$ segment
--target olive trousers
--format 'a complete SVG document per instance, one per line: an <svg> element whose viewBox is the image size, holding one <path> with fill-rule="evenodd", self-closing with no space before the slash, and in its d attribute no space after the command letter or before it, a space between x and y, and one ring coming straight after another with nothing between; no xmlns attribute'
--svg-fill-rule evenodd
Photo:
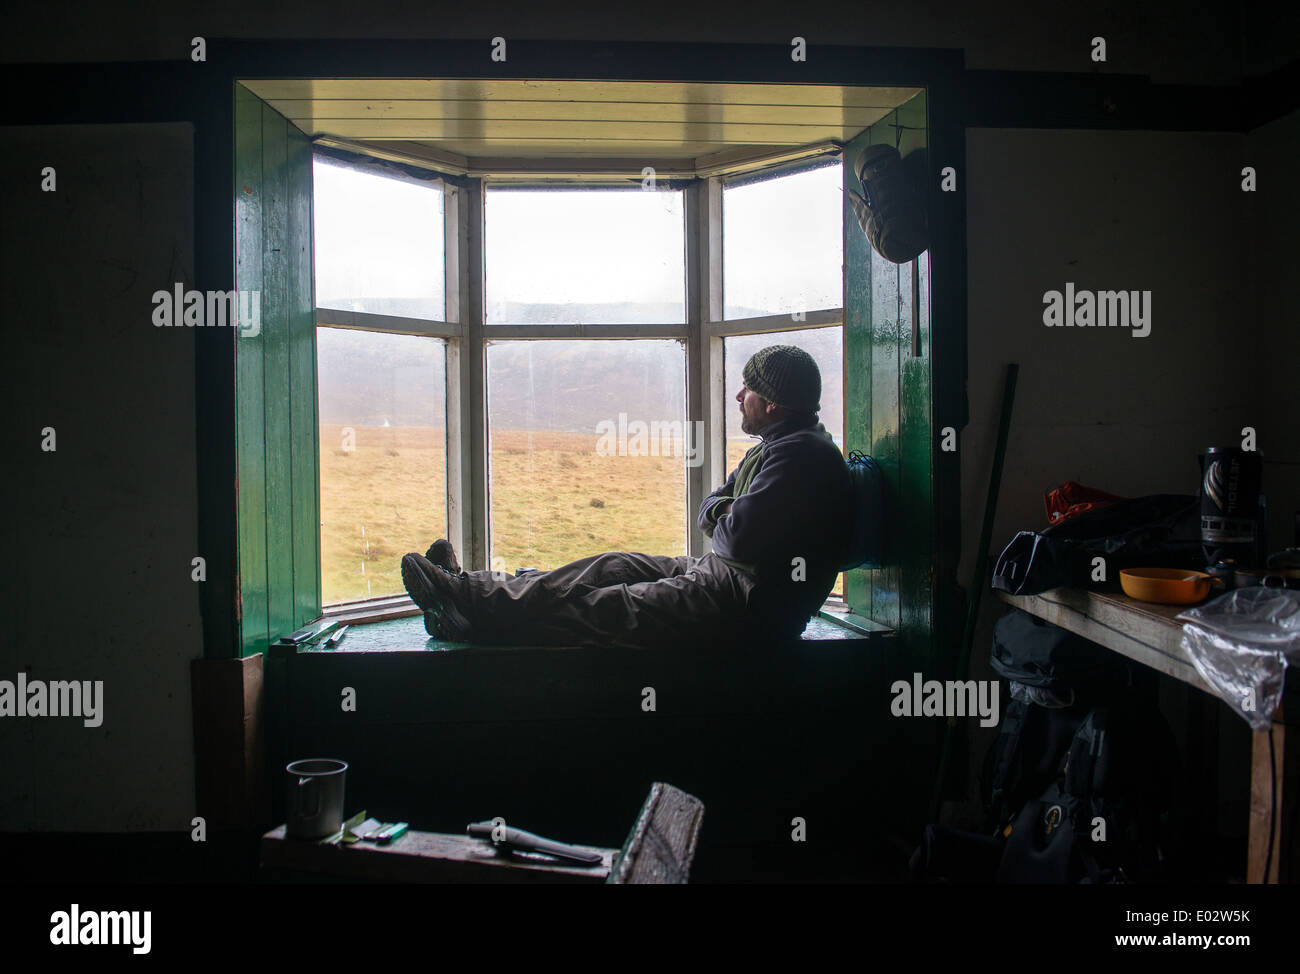
<svg viewBox="0 0 1300 974"><path fill-rule="evenodd" d="M756 581L710 552L703 557L646 555L638 553L612 552L585 558L549 571L529 572L515 576L489 571L468 572L459 580L457 604L472 626L475 642L492 645L585 645L634 649L662 647L670 643L706 642L737 643L752 633L751 598Z"/></svg>

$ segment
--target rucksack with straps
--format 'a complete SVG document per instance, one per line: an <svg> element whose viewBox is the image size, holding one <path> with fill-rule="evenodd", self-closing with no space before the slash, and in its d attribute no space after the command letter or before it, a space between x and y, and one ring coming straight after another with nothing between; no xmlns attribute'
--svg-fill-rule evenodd
<svg viewBox="0 0 1300 974"><path fill-rule="evenodd" d="M999 620L994 635L992 667L1011 682L1011 698L1003 709L998 735L987 753L981 784L986 814L983 832L965 832L937 825L928 826L912 862L913 877L920 881L1038 883L1121 882L1166 879L1183 862L1177 742L1153 702L1134 692L1128 674L1132 664L1066 631L1016 610Z"/></svg>
<svg viewBox="0 0 1300 974"><path fill-rule="evenodd" d="M1155 880L1159 878L1173 847L1177 844L1177 753L1172 734L1160 715L1142 703L1095 704L1078 724L1055 776L1038 797L1027 802L999 832L1006 839L995 879L1000 882L1029 883L1106 883Z"/></svg>
<svg viewBox="0 0 1300 974"><path fill-rule="evenodd" d="M862 195L849 189L850 202L860 226L874 248L883 258L897 264L906 263L914 259L926 249L928 236L924 201L920 190L896 148L885 144L873 144L864 149L857 163L857 174L863 189Z"/></svg>
<svg viewBox="0 0 1300 974"><path fill-rule="evenodd" d="M1174 567L1204 563L1201 549L1199 500L1193 495L1162 494L1119 500L1060 522L1040 531L1021 531L1009 542L996 561L990 582L993 588L1014 595L1032 595L1060 586L1087 587L1117 587L1120 569L1137 566ZM1093 582L1096 558L1101 558L1106 566L1105 582Z"/></svg>

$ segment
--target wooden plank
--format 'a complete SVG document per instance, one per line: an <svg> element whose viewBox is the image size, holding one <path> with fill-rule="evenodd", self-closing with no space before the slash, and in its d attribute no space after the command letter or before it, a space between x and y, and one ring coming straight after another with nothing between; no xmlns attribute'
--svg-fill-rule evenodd
<svg viewBox="0 0 1300 974"><path fill-rule="evenodd" d="M853 162L870 140L870 133L864 133L846 145L843 157L843 182L845 190L842 210L844 266L843 319L843 389L845 412L844 438L846 451L857 450L869 454L871 450L872 407L871 276L872 271L871 246L858 224L850 202L849 191L862 192ZM876 620L872 598L874 572L858 569L845 574L845 601L856 614Z"/></svg>
<svg viewBox="0 0 1300 974"><path fill-rule="evenodd" d="M588 121L638 123L741 125L754 124L850 128L856 132L878 121L887 110L879 107L844 106L691 104L683 102L633 102L434 99L274 99L273 108L303 129L330 128L330 123L342 120L442 120L480 124L487 121L583 122Z"/></svg>
<svg viewBox="0 0 1300 974"><path fill-rule="evenodd" d="M235 332L236 392L236 454L239 600L237 610L241 631L241 655L247 656L264 651L269 641L266 523L263 342L265 329L256 333ZM241 291L262 291L262 104L242 86L235 86L235 288Z"/></svg>
<svg viewBox="0 0 1300 974"><path fill-rule="evenodd" d="M700 422L695 428L703 431L702 441L694 444L704 458L710 457L712 425L709 420L712 404L709 394L709 340L703 333L707 295L702 293L707 287L709 230L708 215L708 181L699 181L683 192L684 202L686 294L696 299L688 302L685 310L690 336L684 343L686 387L686 419L688 423ZM706 465L700 464L687 468L685 516L688 555L702 556L708 548L708 540L698 525L695 515L705 497L715 486Z"/></svg>
<svg viewBox="0 0 1300 974"><path fill-rule="evenodd" d="M691 155L722 151L731 146L796 146L825 141L848 141L863 128L855 124L799 124L752 122L609 120L532 120L432 118L318 118L314 116L300 121L298 126L309 135L324 134L343 139L419 140L446 144L451 151L468 156L491 154L511 154L508 147L517 146L526 153L535 144L559 155L574 154L574 147L588 143L631 148L661 146L675 154L693 146Z"/></svg>
<svg viewBox="0 0 1300 974"><path fill-rule="evenodd" d="M455 188L459 246L457 250L461 302L458 317L463 329L464 340L450 339L446 343L447 434L447 499L449 536L466 571L488 568L488 466L485 400L485 366L482 245L484 196L481 182ZM470 281L480 282L471 288Z"/></svg>
<svg viewBox="0 0 1300 974"><path fill-rule="evenodd" d="M704 813L704 805L700 800L670 785L656 781L609 876L610 884L685 884L688 880Z"/></svg>
<svg viewBox="0 0 1300 974"><path fill-rule="evenodd" d="M887 482L893 507L889 518L893 533L890 539L890 555L884 567L873 573L872 619L898 629L901 620L900 603L901 562L905 550L914 542L905 534L905 526L911 522L908 516L909 500L902 492L900 428L901 340L898 313L898 267L873 251L869 254L872 263L871 310L871 340L872 349L870 454L876 459Z"/></svg>
<svg viewBox="0 0 1300 974"><path fill-rule="evenodd" d="M268 586L268 638L275 639L294 630L293 581L292 443L290 423L290 340L287 301L287 263L284 252L289 246L286 162L288 122L268 106L262 105L262 243L263 247L261 321L264 358L264 406L266 483L266 539Z"/></svg>
<svg viewBox="0 0 1300 974"><path fill-rule="evenodd" d="M1184 607L1139 602L1122 595L1093 592L1081 589L1058 588L1032 596L1014 596L998 591L997 596L1003 601L1161 672L1213 694L1214 690L1198 673L1182 646L1182 626L1173 619Z"/></svg>
<svg viewBox="0 0 1300 974"><path fill-rule="evenodd" d="M706 334L710 336L726 336L752 334L761 334L777 331L785 332L842 325L844 318L843 308L832 308L806 312L804 318L793 322L789 314L765 315L755 317L707 321L705 325Z"/></svg>
<svg viewBox="0 0 1300 974"><path fill-rule="evenodd" d="M483 338L487 341L545 339L626 339L657 338L684 341L688 334L688 326L684 323L671 323L571 324L567 325L494 323L482 326Z"/></svg>
<svg viewBox="0 0 1300 974"><path fill-rule="evenodd" d="M363 841L349 846L286 839L283 825L263 835L261 846L261 867L319 873L363 881L431 883L604 883L619 850L574 844L578 849L600 853L600 865L561 864L559 860L533 855L499 855L489 842L457 834L411 831L385 846Z"/></svg>
<svg viewBox="0 0 1300 974"><path fill-rule="evenodd" d="M314 309L315 324L356 330L424 336L445 337L460 337L463 331L458 323L393 315L321 307Z"/></svg>
<svg viewBox="0 0 1300 974"><path fill-rule="evenodd" d="M319 447L318 400L316 374L316 325L314 305L314 279L312 205L313 176L311 143L300 133L288 126L286 152L287 236L283 250L286 262L286 307L289 336L289 377L291 461L293 625L297 629L321 614Z"/></svg>
<svg viewBox="0 0 1300 974"><path fill-rule="evenodd" d="M892 109L910 99L920 89L906 87L799 84L597 81L486 79L371 79L299 79L244 82L256 95L273 103L283 99L306 100L329 99L458 99L476 101L532 101L555 102L578 101L639 104L680 103L695 105L786 105L804 107L827 106Z"/></svg>
<svg viewBox="0 0 1300 974"><path fill-rule="evenodd" d="M195 769L196 813L204 818L209 828L247 827L263 821L266 813L264 734L262 715L263 657L259 655L234 659L199 659L191 662Z"/></svg>
<svg viewBox="0 0 1300 974"><path fill-rule="evenodd" d="M1300 798L1300 753L1296 727L1274 722L1268 732L1257 732L1252 735L1252 764L1247 879L1251 883L1264 883L1266 874L1269 884L1290 883L1300 878L1300 848L1294 843L1294 832L1297 826L1295 807ZM1272 759L1270 763L1270 738L1272 747Z"/></svg>
<svg viewBox="0 0 1300 974"><path fill-rule="evenodd" d="M868 453L877 459L889 485L892 505L890 524L893 529L889 542L890 551L885 567L870 573L872 588L872 619L896 629L900 626L900 566L904 548L912 543L904 531L909 501L901 492L901 445L899 441L899 399L901 380L901 338L898 314L898 267L880 256L868 243L867 255L871 265L870 315L871 369L870 383L871 421ZM893 144L895 114L891 113L867 131L862 146L881 143ZM856 172L858 153L844 159Z"/></svg>
<svg viewBox="0 0 1300 974"><path fill-rule="evenodd" d="M933 525L934 518L933 463L936 441L932 420L933 401L928 292L914 293L914 277L919 276L919 263L929 261L924 253L915 260L896 267L897 276L899 380L900 491L904 501L903 524L907 544L901 547L899 582L900 625L904 648L935 671L942 669L933 641L934 564ZM925 95L923 91L896 111L898 150L905 157L926 149Z"/></svg>
<svg viewBox="0 0 1300 974"><path fill-rule="evenodd" d="M351 652L300 652L288 657L288 676L294 688L292 705L293 725L298 729L335 724L341 719L354 728L410 723L424 725L559 719L585 717L643 722L664 716L791 715L861 709L872 678L880 670L863 650L864 640L854 638L795 643L783 649L781 657L760 662L740 651L701 660L698 646L641 657L615 657L597 648L527 647L475 647L437 652L423 651L423 622L416 617L404 625L416 634L409 651ZM351 685L366 704L353 713L340 714L338 687ZM656 688L657 708L652 716L641 709L643 687ZM353 646L366 645L361 635ZM878 710L889 721L887 707Z"/></svg>

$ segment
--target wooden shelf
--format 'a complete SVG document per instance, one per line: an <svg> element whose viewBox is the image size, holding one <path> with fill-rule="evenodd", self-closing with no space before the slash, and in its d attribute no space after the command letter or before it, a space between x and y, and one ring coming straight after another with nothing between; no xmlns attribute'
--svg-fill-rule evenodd
<svg viewBox="0 0 1300 974"><path fill-rule="evenodd" d="M498 855L490 843L464 835L411 831L385 846L363 841L348 845L286 839L283 825L265 834L261 842L261 863L264 868L323 874L360 881L448 883L518 883L522 882L605 883L619 850L577 845L579 849L600 852L602 859L598 867L563 863L545 856Z"/></svg>
<svg viewBox="0 0 1300 974"><path fill-rule="evenodd" d="M996 593L1002 601L1181 681L1213 694L1215 690L1200 676L1182 645L1183 626L1174 617L1191 606L1172 606L1138 601L1122 594L1103 593L1071 588L1057 588L1033 596L1014 596L1001 592Z"/></svg>

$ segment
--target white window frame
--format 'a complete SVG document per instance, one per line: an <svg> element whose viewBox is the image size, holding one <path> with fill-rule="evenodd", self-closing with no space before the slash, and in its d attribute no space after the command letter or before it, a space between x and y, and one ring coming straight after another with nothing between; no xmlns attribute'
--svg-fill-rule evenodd
<svg viewBox="0 0 1300 974"><path fill-rule="evenodd" d="M817 146L792 162L788 152L769 159L750 159L729 172L698 176L683 187L685 210L684 226L686 323L552 325L485 323L484 210L486 189L495 184L518 186L529 176L503 170L429 179L443 190L446 312L442 321L316 308L316 325L442 338L446 348L446 463L448 535L466 570L488 568L489 511L486 397L486 349L490 341L572 339L670 339L684 344L686 379L686 421L702 423L704 464L687 468L686 536L688 554L699 556L710 550L709 540L697 526L695 515L703 499L727 477L725 422L733 390L725 388L724 343L725 337L843 326L842 307L727 320L723 316L723 188L729 182L761 173L769 179L821 166L837 147ZM390 596L331 604L324 615L366 621L419 613L409 598ZM588 174L576 165L567 173L548 173L546 185L593 189L610 183L610 169ZM640 165L628 163L626 179L640 179ZM363 169L366 160L359 146L356 154Z"/></svg>

